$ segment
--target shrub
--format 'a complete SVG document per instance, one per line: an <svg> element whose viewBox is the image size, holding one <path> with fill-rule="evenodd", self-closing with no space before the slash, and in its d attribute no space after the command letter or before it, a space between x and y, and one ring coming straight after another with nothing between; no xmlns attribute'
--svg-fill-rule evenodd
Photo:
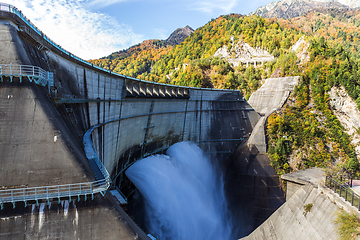
<svg viewBox="0 0 360 240"><path fill-rule="evenodd" d="M307 204L303 206L304 210L304 212L303 213L305 217L306 215L306 214L310 212L313 206L313 205L314 204L310 203L308 204Z"/></svg>
<svg viewBox="0 0 360 240"><path fill-rule="evenodd" d="M339 227L338 226L338 231L342 240L346 240L355 239L358 234L359 236L360 232L360 220L357 216L356 214L350 214L342 210L337 214L337 218L335 222Z"/></svg>

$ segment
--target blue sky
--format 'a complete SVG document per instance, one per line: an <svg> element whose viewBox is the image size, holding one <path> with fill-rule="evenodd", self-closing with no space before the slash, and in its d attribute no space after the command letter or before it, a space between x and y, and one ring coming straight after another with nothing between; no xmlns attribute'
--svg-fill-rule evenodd
<svg viewBox="0 0 360 240"><path fill-rule="evenodd" d="M35 25L54 41L65 49L84 59L92 59L106 56L113 52L124 49L148 39L166 39L176 28L188 25L194 29L202 26L212 19L224 14L234 13L247 14L259 7L269 3L274 0L255 0L251 1L245 0L0 0L3 2L13 5L23 12Z"/></svg>

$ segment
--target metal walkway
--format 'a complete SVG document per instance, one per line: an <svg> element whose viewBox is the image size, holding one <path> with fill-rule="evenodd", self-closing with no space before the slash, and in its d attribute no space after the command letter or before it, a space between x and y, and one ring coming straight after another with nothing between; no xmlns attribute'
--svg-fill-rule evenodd
<svg viewBox="0 0 360 240"><path fill-rule="evenodd" d="M36 201L37 206L39 200L47 200L48 204L50 199L54 199L58 198L60 204L60 198L64 197L68 197L71 202L71 197L77 197L79 202L81 196L85 196L85 200L87 199L87 195L91 195L92 200L94 194L99 192L104 193L107 189L107 180L103 179L95 182L91 182L85 183L62 185L52 186L48 186L29 188L16 189L2 190L0 192L0 199L1 211L3 208L3 204L11 202L15 208L15 202L24 202L27 207L27 201Z"/></svg>
<svg viewBox="0 0 360 240"><path fill-rule="evenodd" d="M24 77L28 79L30 82L34 82L39 85L44 86L54 86L53 73L51 72L46 71L41 68L36 66L24 65L1 64L0 64L0 82L4 82L4 77L8 77L10 78L10 82L14 82L13 81L14 76L19 78L21 83Z"/></svg>
<svg viewBox="0 0 360 240"><path fill-rule="evenodd" d="M80 201L80 197L84 196L86 201L89 194L92 200L95 193L100 193L104 196L111 183L110 175L98 157L92 143L91 134L94 129L107 123L100 124L93 127L86 132L83 138L84 148L86 155L98 181L90 182L61 185L49 186L45 186L30 188L0 190L0 206L2 211L4 203L12 203L15 209L15 202L24 202L27 207L27 201L35 201L37 206L40 200L46 200L49 205L50 199L55 199L57 198L60 203L60 198L64 197L68 197L71 202L71 197L77 197L78 201Z"/></svg>

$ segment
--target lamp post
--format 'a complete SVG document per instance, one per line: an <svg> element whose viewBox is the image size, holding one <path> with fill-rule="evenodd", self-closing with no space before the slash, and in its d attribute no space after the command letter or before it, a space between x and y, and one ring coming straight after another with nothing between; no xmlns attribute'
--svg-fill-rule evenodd
<svg viewBox="0 0 360 240"><path fill-rule="evenodd" d="M353 181L353 170L348 170L347 168L343 168L343 171L346 172L348 179L350 179L350 184L349 182L350 187L352 187Z"/></svg>

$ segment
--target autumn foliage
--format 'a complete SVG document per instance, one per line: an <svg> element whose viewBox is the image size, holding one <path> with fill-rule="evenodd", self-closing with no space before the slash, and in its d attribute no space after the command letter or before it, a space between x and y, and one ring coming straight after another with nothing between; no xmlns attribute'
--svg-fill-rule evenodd
<svg viewBox="0 0 360 240"><path fill-rule="evenodd" d="M301 80L283 110L274 114L268 118L267 132L268 142L268 155L279 174L296 170L315 166L340 169L345 168L355 172L359 171L359 163L349 137L329 107L329 97L327 93L333 86L343 85L351 97L360 105L360 60L359 56L360 24L360 12L356 10L323 9L313 11L304 16L291 19L266 19L256 16L226 15L212 20L198 29L180 44L175 46L165 46L158 40L149 40L126 50L117 52L105 58L91 61L95 64L118 73L145 80L186 86L216 88L239 89L247 99L261 85L263 80L271 76L300 76ZM214 57L214 53L224 45L231 49L232 39L237 43L240 39L253 47L259 47L273 54L276 60L257 67L240 65L235 67L223 58ZM301 62L297 54L290 49L302 36L309 44L308 53L310 57L309 61Z"/></svg>

